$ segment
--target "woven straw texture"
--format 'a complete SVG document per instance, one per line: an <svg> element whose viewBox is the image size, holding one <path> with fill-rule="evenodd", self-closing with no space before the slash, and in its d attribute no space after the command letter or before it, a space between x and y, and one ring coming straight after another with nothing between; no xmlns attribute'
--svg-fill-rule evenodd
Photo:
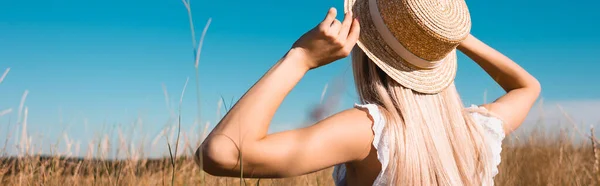
<svg viewBox="0 0 600 186"><path fill-rule="evenodd" d="M433 61L442 59L448 55L459 43L467 37L470 31L471 25L469 13L466 5L464 1L456 0L378 0L379 9L383 18L389 29L402 45L414 54L424 59Z"/></svg>
<svg viewBox="0 0 600 186"><path fill-rule="evenodd" d="M391 32L404 47L419 58L429 61L439 61L440 64L433 68L426 69L417 67L406 61L389 46L380 34L373 22L369 7L369 0L345 0L345 12L352 11L354 16L359 18L361 29L360 37L357 44L374 63L393 79L405 87L421 93L430 94L439 93L454 82L457 66L456 46L470 33L470 20L466 4L460 0L444 2L439 0L378 0L378 5L382 18Z"/></svg>

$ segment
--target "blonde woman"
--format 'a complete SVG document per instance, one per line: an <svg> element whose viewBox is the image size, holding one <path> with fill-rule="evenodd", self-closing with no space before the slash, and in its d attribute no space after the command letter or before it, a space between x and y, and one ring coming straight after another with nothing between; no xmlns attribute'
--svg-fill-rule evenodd
<svg viewBox="0 0 600 186"><path fill-rule="evenodd" d="M346 4L346 14L343 21L336 20L336 10L332 8L321 23L301 37L285 55L242 97L213 130L196 153L196 160L204 170L211 175L253 178L279 178L296 176L334 167L333 177L337 185L492 185L500 159L501 144L504 136L519 127L540 93L540 83L517 64L469 34L470 22L467 12L460 13L467 7L463 1L453 1L444 7L455 11L437 11L459 13L450 24L429 19L442 16L429 15L425 13L429 5L420 5L409 0L348 0ZM331 116L309 127L272 134L267 134L271 119L284 98L309 70L323 66L348 56L351 52L356 86L361 103ZM453 83L456 69L456 49L460 50L483 68L508 93L488 105L464 107ZM402 15L408 12L419 13L408 17ZM390 7L390 3L397 3L400 7Z"/></svg>

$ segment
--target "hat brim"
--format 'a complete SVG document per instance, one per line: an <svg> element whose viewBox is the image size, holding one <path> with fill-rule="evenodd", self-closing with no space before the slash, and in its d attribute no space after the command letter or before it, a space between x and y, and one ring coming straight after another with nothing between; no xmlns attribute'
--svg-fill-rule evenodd
<svg viewBox="0 0 600 186"><path fill-rule="evenodd" d="M371 15L369 11L369 0L345 0L344 6L345 12L352 12L354 17L358 17L361 29L359 39L357 44L372 61L383 71L389 76L403 86L420 93L429 94L433 94L438 93L444 90L453 83L456 75L457 67L457 58L456 49L452 50L448 55L441 60L441 64L434 68L428 69L424 69L414 66L407 62L390 47L386 43L379 34L375 26L371 20Z"/></svg>

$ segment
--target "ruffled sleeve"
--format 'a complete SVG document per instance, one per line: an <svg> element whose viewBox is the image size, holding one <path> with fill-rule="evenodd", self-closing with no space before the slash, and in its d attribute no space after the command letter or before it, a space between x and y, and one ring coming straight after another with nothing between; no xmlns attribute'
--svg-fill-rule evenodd
<svg viewBox="0 0 600 186"><path fill-rule="evenodd" d="M490 148L492 155L492 160L494 164L492 170L492 175L495 176L498 174L498 166L501 161L502 142L505 137L505 132L503 128L503 121L498 117L492 114L486 109L482 107L474 105L471 105L471 107L467 108L476 123L482 126L484 130L486 135L486 142Z"/></svg>
<svg viewBox="0 0 600 186"><path fill-rule="evenodd" d="M380 171L373 185L385 185L386 181L387 166L389 162L389 141L387 136L384 132L385 120L378 106L374 104L364 104L366 105L355 104L355 108L363 109L366 110L373 121L372 129L374 133L374 138L372 144L376 149L377 153L377 157L382 166ZM346 173L346 168L344 164L334 166L333 177L336 186L342 186L346 185L345 177Z"/></svg>

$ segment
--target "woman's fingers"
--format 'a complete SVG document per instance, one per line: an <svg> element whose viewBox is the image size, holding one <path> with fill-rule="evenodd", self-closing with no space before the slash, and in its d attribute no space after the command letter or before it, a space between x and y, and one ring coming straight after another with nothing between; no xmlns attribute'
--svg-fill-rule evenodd
<svg viewBox="0 0 600 186"><path fill-rule="evenodd" d="M349 32L352 25L353 20L351 11L350 13L346 13L344 20L342 24L341 29L339 33L339 37L344 40L346 40L348 37Z"/></svg>
<svg viewBox="0 0 600 186"><path fill-rule="evenodd" d="M342 24L339 20L335 19L331 25L331 28L330 26L328 33L329 31L330 36L334 36L337 37L339 35L340 31L342 28Z"/></svg>
<svg viewBox="0 0 600 186"><path fill-rule="evenodd" d="M327 31L331 26L337 15L337 10L334 8L330 8L325 18L321 24L320 25L321 29Z"/></svg>
<svg viewBox="0 0 600 186"><path fill-rule="evenodd" d="M352 49L355 45L359 38L360 32L360 24L358 20L359 19L352 19L352 24L349 32L348 37L344 46L347 51L351 51Z"/></svg>

